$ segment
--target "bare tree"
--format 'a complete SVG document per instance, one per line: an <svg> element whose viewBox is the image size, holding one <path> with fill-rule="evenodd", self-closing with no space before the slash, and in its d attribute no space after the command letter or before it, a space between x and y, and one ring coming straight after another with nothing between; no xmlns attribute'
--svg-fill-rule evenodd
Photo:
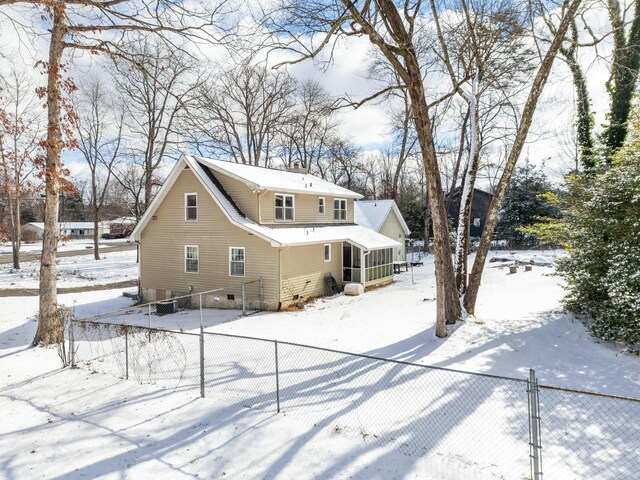
<svg viewBox="0 0 640 480"><path fill-rule="evenodd" d="M139 44L131 50L129 57L134 61L116 59L114 75L116 87L122 98L123 106L126 112L127 134L132 139L127 148L122 150L123 157L134 166L121 164L114 169L115 177L129 193L134 201L133 214L138 220L149 206L154 196L154 188L162 182L157 173L158 169L176 156L178 146L182 140L183 126L179 120L189 114L189 110L194 104L197 90L202 84L202 76L197 73L195 60L176 51L156 39L150 38L141 38ZM130 175L136 171L140 174L135 179Z"/></svg>
<svg viewBox="0 0 640 480"><path fill-rule="evenodd" d="M287 166L291 167L294 162L299 162L301 167L318 174L323 175L324 167L322 163L327 160L330 145L337 134L336 130L338 125L333 107L333 100L320 84L312 80L308 80L297 86L293 99L294 103L287 118L279 128L278 140L281 156Z"/></svg>
<svg viewBox="0 0 640 480"><path fill-rule="evenodd" d="M43 64L47 74L47 87L40 92L46 100L48 120L45 144L46 158L44 163L45 193L45 224L40 272L39 307L39 323L33 344L63 343L63 327L58 314L56 279L56 262L59 231L57 224L59 204L61 169L61 153L63 149L73 147L74 143L67 138L73 129L74 116L67 96L73 89L73 83L65 76L64 52L78 53L84 51L96 54L101 53L112 57L129 58L131 35L142 32L162 36L165 41L180 49L173 41L177 38L188 38L195 41L210 42L219 42L220 38L216 36L220 31L215 25L225 3L189 4L159 0L119 0L99 2L78 0L0 0L0 13L12 18L15 12L11 5L26 5L34 7L35 16L32 27L48 37L48 60Z"/></svg>
<svg viewBox="0 0 640 480"><path fill-rule="evenodd" d="M34 84L27 74L13 68L6 78L0 77L0 187L9 207L13 263L13 268L20 269L21 225L21 208L24 196L33 192L35 162L44 133L42 129L42 111Z"/></svg>
<svg viewBox="0 0 640 480"><path fill-rule="evenodd" d="M101 219L101 212L108 194L113 172L120 150L123 138L124 112L120 105L113 103L109 97L114 94L106 88L103 82L97 79L92 79L80 87L80 95L75 109L78 114L77 130L78 140L78 147L90 170L89 200L94 226L94 258L100 261L99 250L99 223Z"/></svg>
<svg viewBox="0 0 640 480"><path fill-rule="evenodd" d="M254 57L249 57L237 65L222 71L220 77L209 81L199 91L199 101L191 120L195 129L199 130L198 137L192 139L199 151L211 151L237 162L245 164L269 166L277 134L282 131L292 110L295 85L293 78L284 71L273 71L264 63L256 63Z"/></svg>
<svg viewBox="0 0 640 480"><path fill-rule="evenodd" d="M341 0L304 2L286 1L278 6L278 12L273 13L269 27L281 38L286 38L283 46L298 53L299 57L294 62L315 58L338 36L365 36L375 46L397 74L399 83L385 87L353 105L357 107L366 101L376 99L395 89L406 89L410 98L412 115L427 179L427 191L434 230L434 242L436 277L437 317L436 336L443 337L447 336L446 323L453 323L461 319L461 310L456 292L447 215L433 136L430 112L434 105L428 101L426 88L433 86L425 79L418 53L416 30L421 28L422 2L404 1L398 7L393 1L359 2ZM317 44L309 44L301 33L316 33L311 37L323 39ZM448 97L454 94L455 90L444 96Z"/></svg>
<svg viewBox="0 0 640 480"><path fill-rule="evenodd" d="M474 312L482 274L497 222L500 207L528 134L538 101L545 85L557 54L565 38L566 33L577 14L582 0L565 0L557 11L558 23L545 54L544 54L529 91L525 105L519 115L519 122L516 135L503 171L493 196L473 266L464 300L464 307L470 314Z"/></svg>

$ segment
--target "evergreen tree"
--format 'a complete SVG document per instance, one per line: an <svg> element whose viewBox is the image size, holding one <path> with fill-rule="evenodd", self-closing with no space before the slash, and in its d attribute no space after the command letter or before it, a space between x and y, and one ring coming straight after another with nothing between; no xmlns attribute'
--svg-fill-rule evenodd
<svg viewBox="0 0 640 480"><path fill-rule="evenodd" d="M513 244L520 245L533 242L532 233L524 228L535 224L541 218L558 218L560 213L558 207L550 200L548 194L554 189L545 173L539 168L527 162L522 166L516 169L511 180L509 188L505 196L496 230L499 237L511 239Z"/></svg>
<svg viewBox="0 0 640 480"><path fill-rule="evenodd" d="M564 300L565 306L572 312L588 315L592 320L591 329L594 334L608 341L624 342L631 345L640 343L640 234L640 121L637 114L631 123L628 141L612 159L611 167L590 174L575 175L568 180L568 191L562 220L545 221L528 230L555 239L566 247L568 254L557 261L557 271L566 283L568 293Z"/></svg>

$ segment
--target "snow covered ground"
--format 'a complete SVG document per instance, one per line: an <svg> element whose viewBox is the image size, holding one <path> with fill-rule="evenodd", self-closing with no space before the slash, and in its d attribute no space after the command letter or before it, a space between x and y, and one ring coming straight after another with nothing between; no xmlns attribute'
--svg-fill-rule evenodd
<svg viewBox="0 0 640 480"><path fill-rule="evenodd" d="M259 343L206 336L206 352L213 352L214 371L207 370L207 399L197 399L198 382L183 381L181 391L166 390L84 370L59 370L55 350L27 348L34 332L37 298L3 298L0 314L0 444L0 478L180 478L197 476L211 478L522 478L501 472L514 470L479 463L489 447L501 454L503 464L527 465L526 427L520 414L527 404L519 384L486 381L461 376L463 383L412 367L393 368L366 360L358 361L327 352L310 357L306 350L282 346L282 414L275 414L272 397L254 397L245 372L273 369ZM205 310L206 331L283 340L449 368L525 378L529 368L535 368L541 383L640 397L640 359L593 340L582 324L559 311L560 288L549 267L533 266L533 271L511 274L495 262L487 265L476 316L453 329L446 340L434 338L435 309L432 265L428 257L423 266L397 276L395 284L355 297L338 296L319 300L300 312L258 314L240 319L238 312ZM555 472L583 472L616 456L633 454L633 447L623 443L638 438L638 409L615 411L610 404L602 404L603 417L589 419L585 405L554 402L545 392L546 421L554 420L563 440L547 445L548 451L568 460ZM79 318L129 305L117 290L60 296L62 302L74 307ZM172 316L152 317L153 326L191 330L199 326L199 312L182 312ZM422 396L443 420L428 426L409 408ZM603 422L609 412L627 429L621 441ZM460 453L448 447L451 434L456 429L467 434ZM600 470L589 478L634 478L625 471ZM197 342L185 351L186 373L197 364ZM235 406L227 396L238 392L258 408ZM397 427L403 413L409 415L397 439L386 436L389 425ZM255 377L268 392L273 392L272 375ZM127 322L147 325L147 315L127 315ZM477 431L474 419L487 419L489 428ZM585 458L579 448L584 440L591 448ZM385 414L378 423L371 416L372 410ZM389 384L381 394L372 386ZM569 417L580 428L567 428ZM243 373L234 384L231 374ZM519 253L520 257L543 254ZM328 425L317 419L330 418Z"/></svg>
<svg viewBox="0 0 640 480"><path fill-rule="evenodd" d="M58 288L104 284L132 280L136 280L138 276L138 266L136 262L136 250L102 253L100 262L94 259L93 254L59 258L57 262L58 278ZM11 264L0 264L0 289L14 289L18 288L31 289L38 288L40 262L36 260L21 262L21 270L14 270Z"/></svg>

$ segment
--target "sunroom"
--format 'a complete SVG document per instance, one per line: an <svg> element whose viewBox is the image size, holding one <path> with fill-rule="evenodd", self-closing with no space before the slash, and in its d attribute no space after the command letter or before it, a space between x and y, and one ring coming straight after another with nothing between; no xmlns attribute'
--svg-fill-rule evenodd
<svg viewBox="0 0 640 480"><path fill-rule="evenodd" d="M365 287L384 283L391 280L393 272L394 247L389 247L365 249L350 242L343 242L343 261L342 266L343 276L342 280L346 283L362 283Z"/></svg>

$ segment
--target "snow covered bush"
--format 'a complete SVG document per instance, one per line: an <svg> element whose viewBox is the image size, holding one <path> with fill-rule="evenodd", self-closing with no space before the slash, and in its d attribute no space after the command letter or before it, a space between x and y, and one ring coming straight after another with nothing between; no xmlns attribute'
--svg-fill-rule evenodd
<svg viewBox="0 0 640 480"><path fill-rule="evenodd" d="M599 173L574 177L570 182L569 196L572 200L558 231L565 236L561 239L568 249L568 255L558 262L558 272L566 281L569 291L564 301L567 308L572 311L589 315L593 319L592 330L594 334L606 340L635 344L640 343L640 122L636 118L634 132L626 145L616 156L612 165Z"/></svg>

